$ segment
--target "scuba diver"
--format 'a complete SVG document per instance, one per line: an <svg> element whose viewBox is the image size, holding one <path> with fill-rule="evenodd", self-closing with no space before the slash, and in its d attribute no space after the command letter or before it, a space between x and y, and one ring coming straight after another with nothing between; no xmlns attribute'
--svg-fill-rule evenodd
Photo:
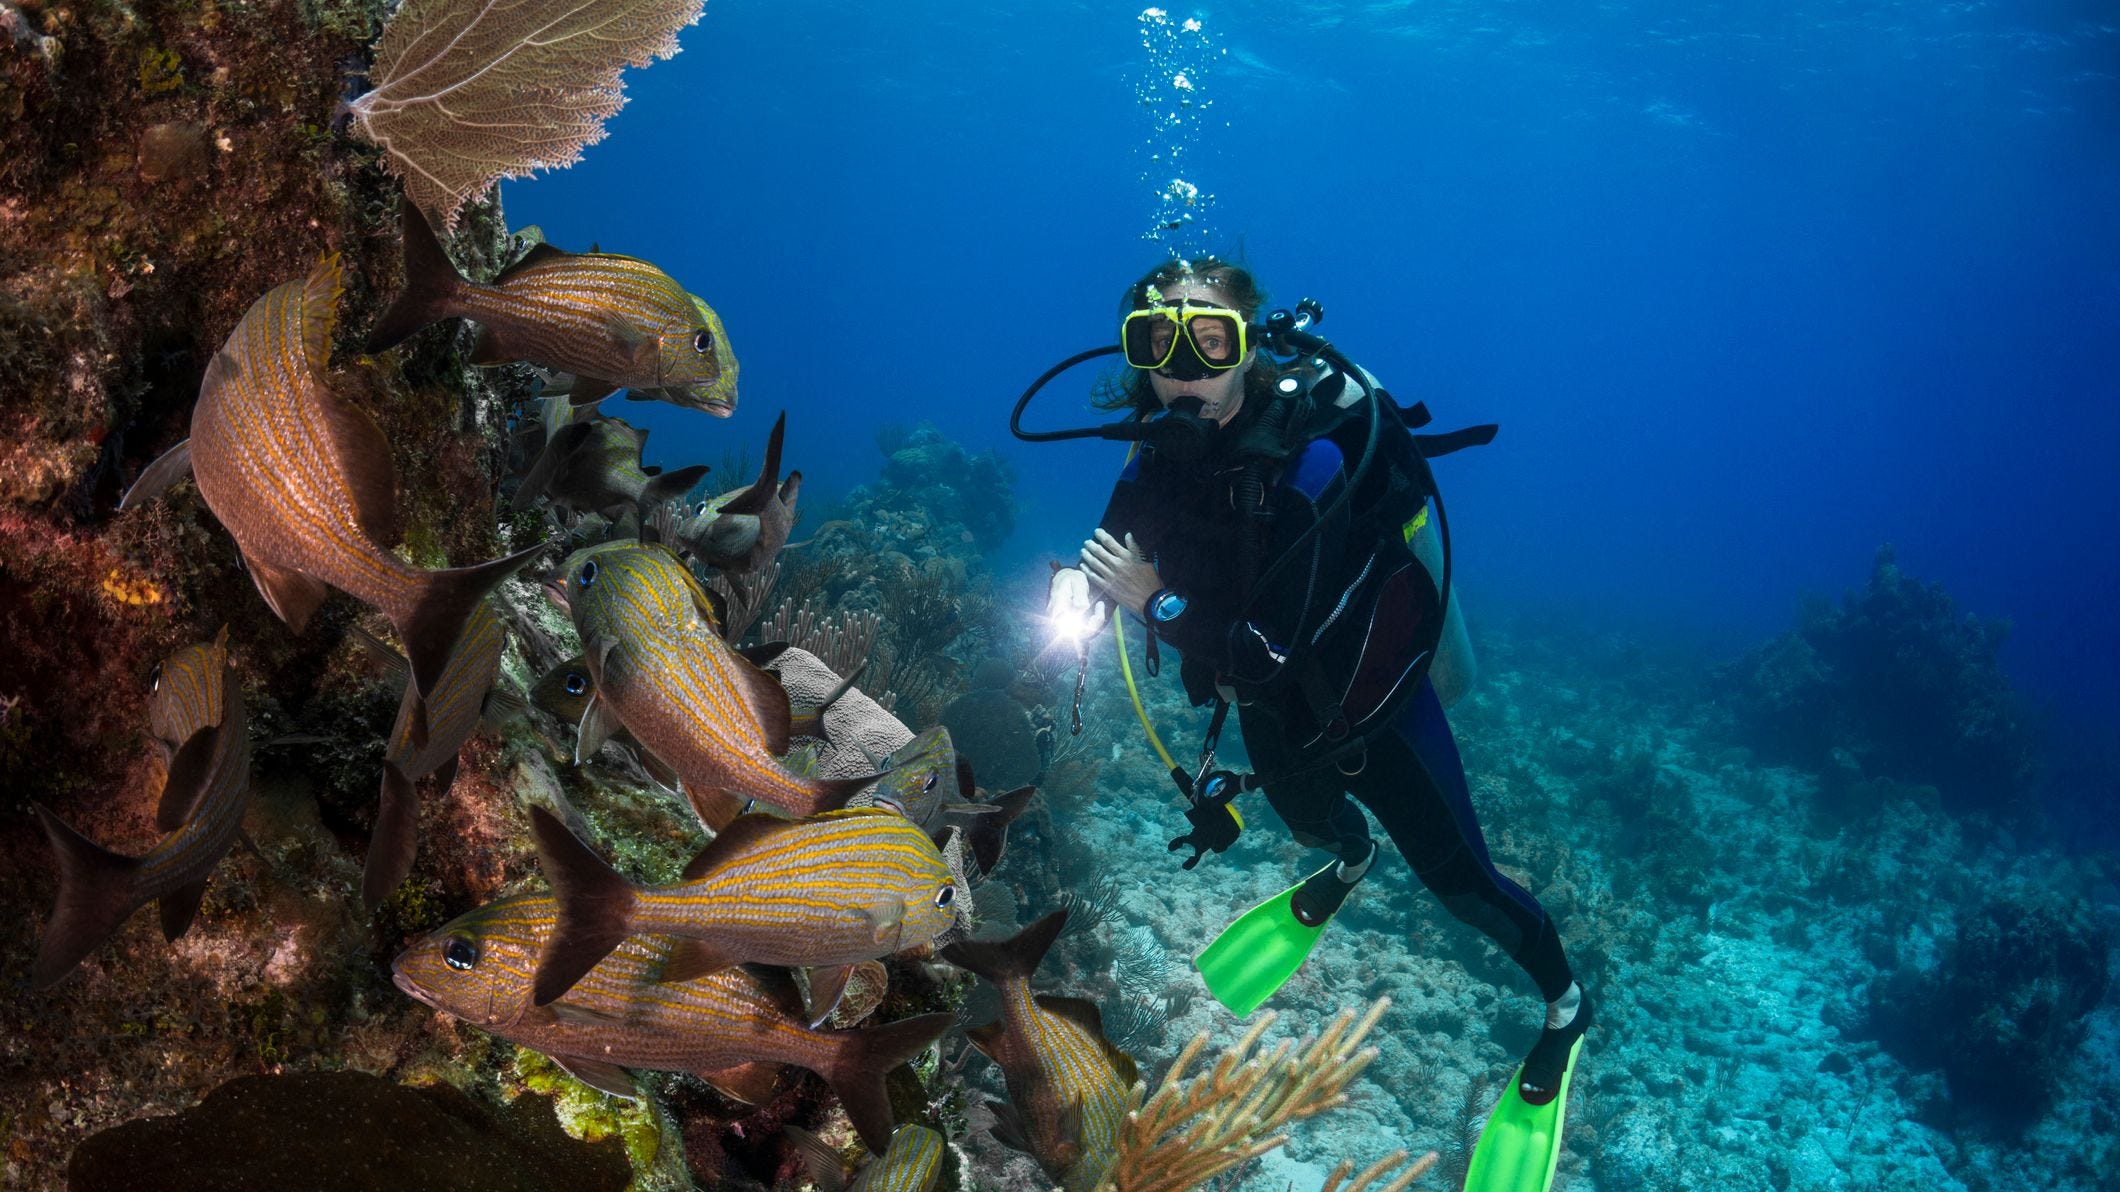
<svg viewBox="0 0 2120 1192"><path fill-rule="evenodd" d="M1234 796L1259 789L1299 843L1333 852L1338 859L1251 913L1267 924L1233 948L1211 945L1198 962L1216 996L1246 1015L1295 971L1318 932L1375 866L1379 850L1350 794L1376 818L1423 883L1454 917L1486 934L1529 975L1546 1003L1545 1027L1519 1069L1515 1093L1558 1134L1556 1098L1593 1015L1548 913L1490 860L1444 709L1470 686L1475 669L1460 607L1449 598L1448 530L1425 458L1492 439L1491 425L1443 435L1413 435L1427 411L1400 407L1365 372L1304 328L1323 311L1305 300L1303 322L1281 310L1258 324L1263 295L1246 269L1211 258L1166 261L1128 287L1120 304L1120 344L1071 357L1040 378L1018 404L1011 429L1028 440L1101 437L1135 444L1098 527L1071 568L1055 564L1046 615L1062 633L1095 634L1109 608L1133 614L1145 629L1148 672L1159 669L1159 641L1180 652L1182 683L1194 706L1214 705L1213 724L1196 773L1172 766L1194 829L1170 848L1223 852L1244 826ZM1104 386L1097 404L1129 415L1102 428L1026 433L1020 418L1032 394L1061 370L1116 349L1131 368ZM1213 770L1213 744L1233 703L1255 774ZM1270 960L1274 937L1306 940ZM1240 971L1264 963L1274 970L1262 976Z"/></svg>

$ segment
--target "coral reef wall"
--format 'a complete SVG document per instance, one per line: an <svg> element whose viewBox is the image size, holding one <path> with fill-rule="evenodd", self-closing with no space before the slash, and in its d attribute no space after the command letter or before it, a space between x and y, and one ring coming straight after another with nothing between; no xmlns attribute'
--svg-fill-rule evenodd
<svg viewBox="0 0 2120 1192"><path fill-rule="evenodd" d="M359 0L259 4L204 0L126 4L7 0L0 12L0 659L0 981L0 1185L54 1187L75 1144L102 1126L187 1105L227 1078L293 1067L388 1066L414 1020L370 956L386 958L405 930L465 904L471 890L418 879L409 889L437 905L394 904L374 926L348 908L395 692L355 660L341 630L365 611L335 596L300 637L270 615L222 529L187 482L149 506L117 514L118 497L149 461L184 437L202 371L256 297L338 252L346 275L330 378L335 393L376 417L394 450L405 553L425 566L491 557L507 545L491 514L501 416L494 385L465 366L453 333L429 332L384 362L357 349L380 300L397 286L396 189L373 149L334 133L334 121L387 5ZM109 849L139 854L156 840L152 805L162 777L145 736L150 667L179 644L210 638L226 624L258 741L299 729L324 743L258 753L249 838L216 872L193 932L169 946L141 913L56 989L32 994L23 985L56 886L46 843L27 810L36 800ZM474 205L452 247L466 269L489 270L505 246L494 207ZM494 825L462 822L441 854L479 882L499 879L501 861L476 857ZM458 788L490 792L501 752L474 746Z"/></svg>

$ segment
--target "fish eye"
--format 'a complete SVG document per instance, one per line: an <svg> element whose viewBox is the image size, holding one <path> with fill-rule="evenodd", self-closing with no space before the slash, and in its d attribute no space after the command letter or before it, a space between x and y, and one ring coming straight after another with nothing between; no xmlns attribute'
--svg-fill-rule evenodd
<svg viewBox="0 0 2120 1192"><path fill-rule="evenodd" d="M565 676L564 688L568 695L579 696L585 692L587 687L587 680L578 672L570 672Z"/></svg>
<svg viewBox="0 0 2120 1192"><path fill-rule="evenodd" d="M592 559L584 563L578 573L578 585L585 588L594 584L597 577L599 569L597 562Z"/></svg>
<svg viewBox="0 0 2120 1192"><path fill-rule="evenodd" d="M947 908L951 906L954 900L954 886L944 886L937 891L933 902L937 908Z"/></svg>
<svg viewBox="0 0 2120 1192"><path fill-rule="evenodd" d="M694 334L692 340L693 347L698 354L707 355L712 353L715 343L712 331L707 328L700 328Z"/></svg>
<svg viewBox="0 0 2120 1192"><path fill-rule="evenodd" d="M163 672L163 667L162 663L157 663L153 668L150 674L150 693L158 691Z"/></svg>
<svg viewBox="0 0 2120 1192"><path fill-rule="evenodd" d="M478 962L478 951L476 945L468 938L457 936L450 939L445 945L443 951L443 959L450 969L460 971L470 971Z"/></svg>
<svg viewBox="0 0 2120 1192"><path fill-rule="evenodd" d="M939 779L939 775L931 772L926 778L922 786L923 793L931 792L937 784Z"/></svg>

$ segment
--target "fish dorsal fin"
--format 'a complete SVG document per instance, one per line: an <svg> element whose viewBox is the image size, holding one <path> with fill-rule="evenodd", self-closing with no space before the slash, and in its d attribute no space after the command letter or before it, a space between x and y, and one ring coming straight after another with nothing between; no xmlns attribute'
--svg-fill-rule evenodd
<svg viewBox="0 0 2120 1192"><path fill-rule="evenodd" d="M574 255L556 247L548 242L540 240L530 246L523 255L496 274L488 284L498 285L523 272L540 265L562 261Z"/></svg>
<svg viewBox="0 0 2120 1192"><path fill-rule="evenodd" d="M157 828L164 832L173 832L183 825L204 792L212 771L214 752L221 737L221 730L216 726L205 726L195 731L172 755L157 814Z"/></svg>
<svg viewBox="0 0 2120 1192"><path fill-rule="evenodd" d="M787 754L791 747L792 725L792 708L787 692L775 678L741 656L732 652L731 662L750 697L750 704L763 730L766 751L776 756Z"/></svg>
<svg viewBox="0 0 2120 1192"><path fill-rule="evenodd" d="M554 1063L583 1084L609 1094L630 1100L639 1100L640 1093L630 1073L625 1069L605 1061L573 1056L552 1056Z"/></svg>
<svg viewBox="0 0 2120 1192"><path fill-rule="evenodd" d="M792 822L763 814L751 814L738 816L686 865L682 873L682 880L687 882L698 881L728 862L734 856L785 829Z"/></svg>
<svg viewBox="0 0 2120 1192"><path fill-rule="evenodd" d="M337 304L343 289L339 254L331 253L323 257L307 279L301 292L300 333L307 369L312 377L321 379L329 363Z"/></svg>
<svg viewBox="0 0 2120 1192"><path fill-rule="evenodd" d="M775 495L775 486L778 480L786 412L782 412L769 438L766 458L757 480L739 494L718 507L721 514L761 514Z"/></svg>
<svg viewBox="0 0 2120 1192"><path fill-rule="evenodd" d="M1085 999L1058 995L1038 994L1035 998L1036 1004L1042 1009L1064 1019L1089 1032L1100 1039L1104 1038L1100 1011L1096 1004Z"/></svg>
<svg viewBox="0 0 2120 1192"><path fill-rule="evenodd" d="M1096 1004L1085 999L1056 995L1039 994L1034 997L1039 1008L1063 1018L1091 1034L1099 1044L1104 1054L1128 1088L1139 1079L1136 1061L1109 1041L1103 1030L1100 1011Z"/></svg>
<svg viewBox="0 0 2120 1192"><path fill-rule="evenodd" d="M776 1092L781 1072L781 1065L766 1061L755 1061L722 1069L706 1070L695 1070L694 1074L716 1089L732 1099L747 1105L761 1105L770 1101Z"/></svg>

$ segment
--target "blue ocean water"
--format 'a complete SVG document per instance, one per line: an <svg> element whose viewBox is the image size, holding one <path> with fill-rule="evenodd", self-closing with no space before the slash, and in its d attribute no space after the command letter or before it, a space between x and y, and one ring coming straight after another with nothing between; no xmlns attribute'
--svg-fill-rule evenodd
<svg viewBox="0 0 2120 1192"><path fill-rule="evenodd" d="M629 103L580 166L504 188L511 222L540 224L563 247L592 243L656 258L718 307L743 362L743 412L731 424L636 409L662 462L713 458L790 410L788 452L814 508L876 472L875 427L924 419L1015 461L1024 511L1008 551L1016 564L1066 553L1101 510L1109 448L1014 444L1005 414L1020 389L1052 360L1111 339L1118 289L1168 250L1241 254L1281 304L1316 296L1332 339L1406 398L1426 398L1442 424L1500 421L1498 445L1442 469L1470 598L1608 619L1656 634L1745 647L1788 624L1798 593L1858 586L1879 543L1976 612L2014 622L2004 660L2023 688L2078 730L2120 712L2120 627L2109 614L2120 491L2109 465L2120 414L2120 23L2105 4L1434 4L1177 6L1159 20L1128 4L871 5L713 0L675 59L628 75ZM1086 370L1032 408L1041 426L1083 421ZM1192 224L1160 233L1173 178L1199 188Z"/></svg>
<svg viewBox="0 0 2120 1192"><path fill-rule="evenodd" d="M2071 769L2071 757L2112 762L2120 710L2120 632L2109 612L2120 489L2120 23L2106 4L1224 4L893 7L713 0L676 59L628 75L629 104L580 166L503 188L511 224L536 223L563 248L590 244L653 258L719 309L742 362L742 407L730 423L655 405L622 408L649 429L652 461L693 463L748 445L754 455L775 413L788 411L787 463L803 471L805 517L823 520L835 495L874 479L877 430L930 420L972 448L1010 459L1021 507L1011 540L989 561L1027 586L1096 522L1116 448L1021 445L1006 417L1022 387L1070 352L1112 341L1119 290L1169 252L1237 255L1258 273L1277 305L1312 295L1328 312L1322 331L1444 426L1502 425L1496 444L1443 462L1461 594L1472 611L1487 684L1453 714L1495 850L1538 877L1566 938L1611 979L1610 1034L1599 1059L1613 1079L1583 1113L1596 1187L2005 1187L2023 1156L1966 1124L1955 1135L1940 1078L1857 1043L1889 1029L1866 1020L1894 971L1930 973L1953 940L1970 957L1988 898L2018 862L2010 838L1988 839L1892 803L1859 833L1818 821L1832 809L1804 775L1755 768L1706 741L1691 708L1656 704L1661 674L1597 632L1736 655L1788 629L1801 595L1860 588L1884 542L1908 571L2012 628L2001 659L2020 692L2049 717L2051 786L2076 823L2111 830L2112 771ZM1434 1083L1338 1128L1373 1155L1376 1138L1438 1146L1449 1106L1488 1101L1478 1067L1521 1054L1522 976L1435 910L1403 870L1336 928L1283 1007L1338 1004L1350 986L1403 999L1381 1062L1393 1077ZM1176 955L1315 860L1272 828L1172 883L1156 843L1175 815L1108 682L1092 692L1097 752L1110 749L1096 803L1060 809L1136 899L1129 931ZM2079 1187L2119 1150L2107 1117L2068 1101L2031 1147L2104 1122L2100 1149L2041 1162L2030 1186ZM1069 374L1031 409L1040 427L1097 417L1086 401L1092 370ZM1244 1187L1316 1186L1332 1142L1257 1174ZM1543 627L1540 640L1482 633L1483 620ZM1652 800L1633 788L1628 765L1658 773ZM2113 1040L2108 1009L2083 1054Z"/></svg>

